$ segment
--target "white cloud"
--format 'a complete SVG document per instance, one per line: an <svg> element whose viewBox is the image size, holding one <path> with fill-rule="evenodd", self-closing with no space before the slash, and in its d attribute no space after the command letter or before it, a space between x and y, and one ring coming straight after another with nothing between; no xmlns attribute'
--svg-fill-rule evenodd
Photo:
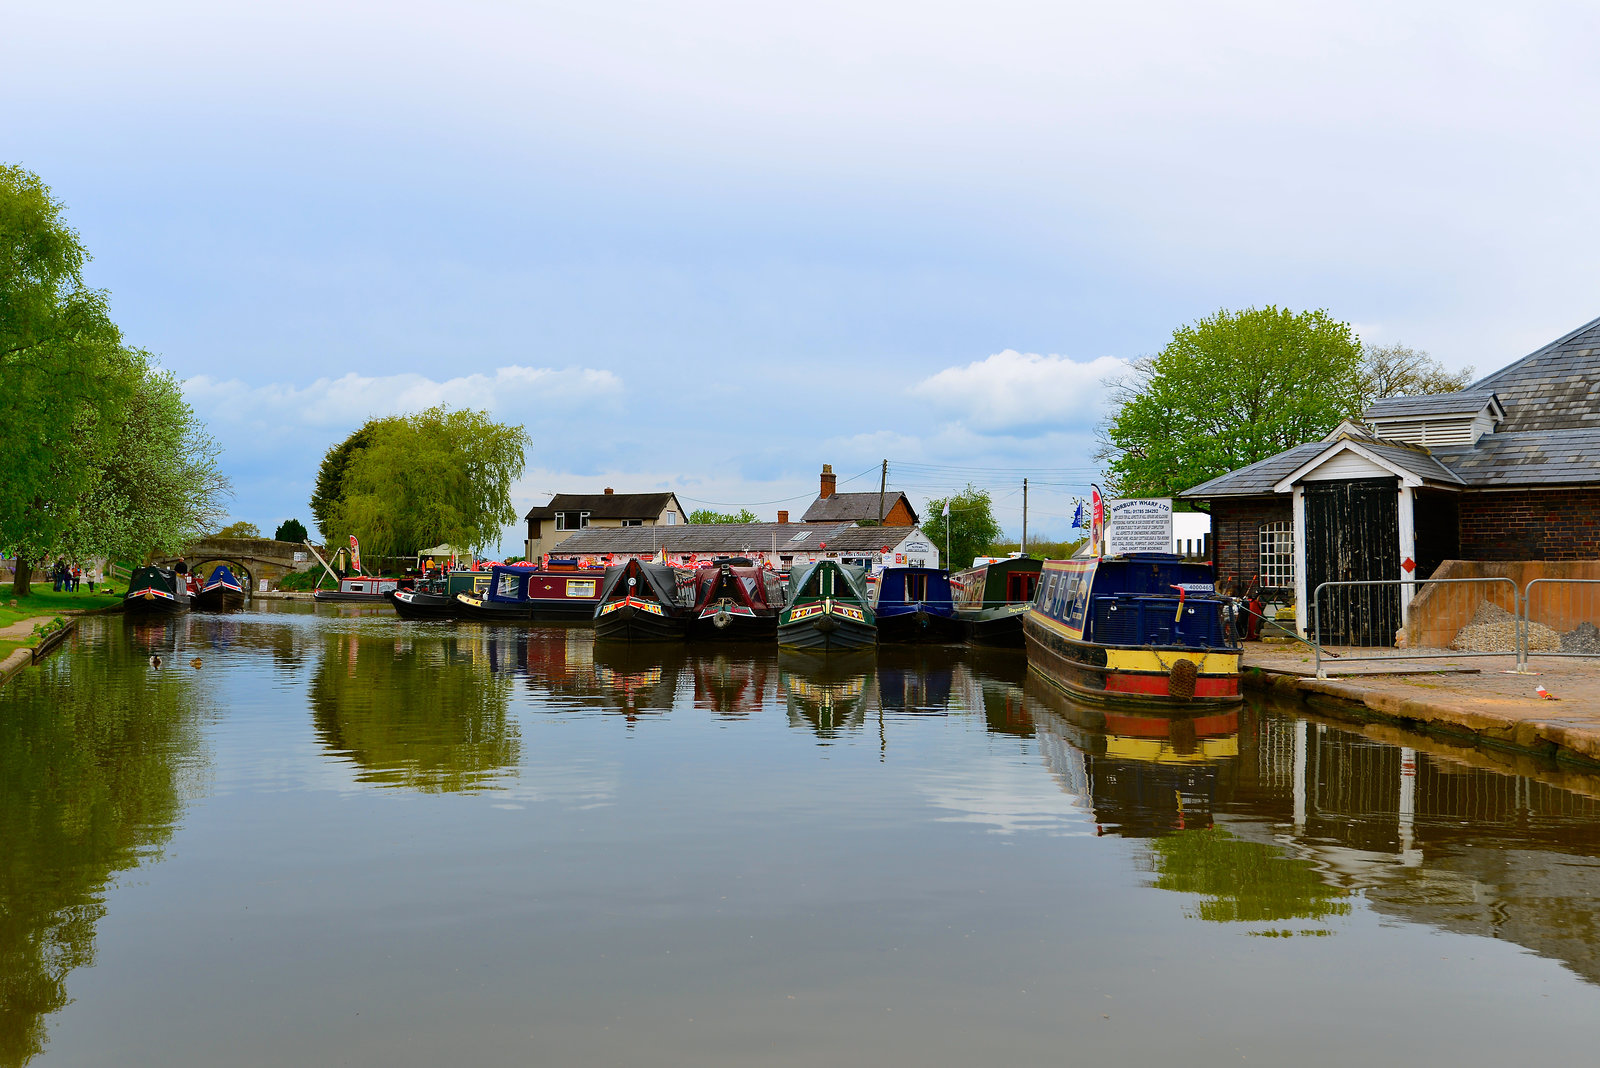
<svg viewBox="0 0 1600 1068"><path fill-rule="evenodd" d="M1043 427L1088 426L1100 416L1105 391L1103 383L1127 370L1127 360L1108 356L1081 363L1062 356L1021 353L1009 349L964 366L947 368L912 386L910 392L950 413L968 428L984 433L1003 433Z"/></svg>

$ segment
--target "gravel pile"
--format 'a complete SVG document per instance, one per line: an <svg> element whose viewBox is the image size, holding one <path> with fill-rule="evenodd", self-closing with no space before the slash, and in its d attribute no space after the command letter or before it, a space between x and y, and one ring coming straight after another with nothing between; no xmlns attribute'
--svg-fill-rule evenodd
<svg viewBox="0 0 1600 1068"><path fill-rule="evenodd" d="M1469 623L1459 630L1450 648L1466 651L1515 653L1517 646L1517 629L1516 616L1491 602L1483 602ZM1564 651L1563 636L1549 627L1536 623L1529 623L1527 630L1527 646L1530 651ZM1600 630L1596 630L1596 650L1600 652Z"/></svg>
<svg viewBox="0 0 1600 1068"><path fill-rule="evenodd" d="M1582 622L1573 631L1561 633L1561 652L1590 653L1600 654L1600 628L1590 622Z"/></svg>

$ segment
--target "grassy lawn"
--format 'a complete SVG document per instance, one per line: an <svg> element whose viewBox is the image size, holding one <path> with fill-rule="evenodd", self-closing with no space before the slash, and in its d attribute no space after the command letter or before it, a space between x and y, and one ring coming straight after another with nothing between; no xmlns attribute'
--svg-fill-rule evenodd
<svg viewBox="0 0 1600 1068"><path fill-rule="evenodd" d="M0 627L31 617L52 616L71 610L84 610L101 608L117 603L121 597L106 594L103 587L97 584L97 593L90 595L85 584L75 593L53 591L49 583L35 583L29 596L17 599L8 583L0 587Z"/></svg>

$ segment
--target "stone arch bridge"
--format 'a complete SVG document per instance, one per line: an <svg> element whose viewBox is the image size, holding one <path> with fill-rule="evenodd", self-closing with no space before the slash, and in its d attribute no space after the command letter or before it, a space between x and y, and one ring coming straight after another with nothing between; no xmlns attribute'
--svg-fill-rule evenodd
<svg viewBox="0 0 1600 1068"><path fill-rule="evenodd" d="M208 573L212 564L227 564L247 588L254 591L260 579L266 579L272 587L291 571L301 570L314 561L304 544L260 538L229 539L211 538L192 544L182 556L192 571ZM179 557L174 556L152 560L154 564L170 568ZM296 560L295 553L302 553L302 559Z"/></svg>

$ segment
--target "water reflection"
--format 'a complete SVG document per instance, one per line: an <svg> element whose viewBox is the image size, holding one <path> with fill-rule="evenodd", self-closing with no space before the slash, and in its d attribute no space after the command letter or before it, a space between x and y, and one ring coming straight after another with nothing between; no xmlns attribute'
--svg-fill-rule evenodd
<svg viewBox="0 0 1600 1068"><path fill-rule="evenodd" d="M205 771L199 729L204 707L199 676L186 664L171 664L182 629L171 621L141 626L132 641L97 642L101 621L84 623L84 639L45 667L20 674L0 694L0 1030L0 1066L24 1065L43 1050L46 1040L45 1018L68 1004L68 973L95 963L95 926L104 914L104 891L113 875L158 857ZM157 670L145 661L156 652L170 662Z"/></svg>
<svg viewBox="0 0 1600 1068"><path fill-rule="evenodd" d="M443 634L423 641L369 630L326 633L308 693L316 736L327 749L357 766L359 781L432 793L470 791L493 787L498 780L515 775L521 744L517 726L507 713L512 677L490 669L497 643L480 633Z"/></svg>
<svg viewBox="0 0 1600 1068"><path fill-rule="evenodd" d="M781 649L778 655L779 681L790 725L813 731L822 743L830 743L850 732L861 730L866 721L866 700L876 663L875 652L868 650L823 656Z"/></svg>

